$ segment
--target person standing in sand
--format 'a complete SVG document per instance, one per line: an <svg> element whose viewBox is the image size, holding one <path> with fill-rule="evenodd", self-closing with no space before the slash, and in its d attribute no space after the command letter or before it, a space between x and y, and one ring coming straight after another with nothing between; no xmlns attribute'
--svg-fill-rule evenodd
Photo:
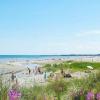
<svg viewBox="0 0 100 100"><path fill-rule="evenodd" d="M46 80L47 75L46 77L46 71L44 74L44 78L45 82Z"/></svg>
<svg viewBox="0 0 100 100"><path fill-rule="evenodd" d="M13 83L16 77L16 74L15 76L13 71L11 75L11 80Z"/></svg>
<svg viewBox="0 0 100 100"><path fill-rule="evenodd" d="M39 67L38 66L38 70L37 68L39 74L41 74L41 71Z"/></svg>
<svg viewBox="0 0 100 100"><path fill-rule="evenodd" d="M28 67L27 66L29 74L30 76L31 71L32 70Z"/></svg>

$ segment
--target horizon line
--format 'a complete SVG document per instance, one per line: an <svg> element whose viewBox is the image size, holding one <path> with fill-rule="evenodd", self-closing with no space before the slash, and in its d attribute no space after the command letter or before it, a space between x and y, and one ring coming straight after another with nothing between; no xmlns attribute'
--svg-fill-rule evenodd
<svg viewBox="0 0 100 100"><path fill-rule="evenodd" d="M96 56L94 55L100 55L99 53L97 54L0 54L0 56L36 56L34 55L39 56L78 56L76 55L83 56L81 55L86 56L94 56L92 55Z"/></svg>

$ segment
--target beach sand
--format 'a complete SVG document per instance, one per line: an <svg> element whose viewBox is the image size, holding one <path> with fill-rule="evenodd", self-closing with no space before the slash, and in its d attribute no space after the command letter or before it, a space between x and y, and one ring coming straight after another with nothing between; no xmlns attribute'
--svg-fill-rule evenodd
<svg viewBox="0 0 100 100"><path fill-rule="evenodd" d="M92 57L87 58L89 57L84 57L82 58L78 59L72 58L74 59L53 59L37 60L28 60L30 61L25 60L21 61L9 61L1 63L0 64L0 74L3 74L1 75L5 80L5 84L7 81L11 81L11 73L13 70L14 74L15 72L16 78L20 86L33 86L35 84L39 84L37 83L42 84L44 84L45 83L44 74L38 74L36 75L32 72L34 67L32 68L31 66L30 70L31 68L31 73L29 76L27 66L24 65L29 64L38 64L41 68L44 64L53 63L59 63L70 60L81 61L88 61L93 62L91 61L100 62L100 57L90 58ZM87 76L87 74L83 72L78 72L76 73L72 73L72 76L75 77L79 78L82 77Z"/></svg>

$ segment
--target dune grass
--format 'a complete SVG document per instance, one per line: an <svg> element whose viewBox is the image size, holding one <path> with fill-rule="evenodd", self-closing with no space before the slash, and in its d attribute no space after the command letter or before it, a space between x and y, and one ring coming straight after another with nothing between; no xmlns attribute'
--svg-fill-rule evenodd
<svg viewBox="0 0 100 100"><path fill-rule="evenodd" d="M7 97L8 93L9 85L5 85L3 82L3 80L1 76L0 78L0 100L7 100Z"/></svg>
<svg viewBox="0 0 100 100"><path fill-rule="evenodd" d="M36 100L34 99L39 100L43 100L43 94L45 87L39 86L35 86L30 88L24 88L26 87L21 88L22 98L22 100Z"/></svg>
<svg viewBox="0 0 100 100"><path fill-rule="evenodd" d="M83 98L87 97L86 96L87 91L91 88L93 91L95 95L98 92L100 92L100 72L99 72L95 74L92 74L92 73L88 76L90 77L79 79L70 79L70 81L69 81L62 79L55 80L51 82L46 85L41 85L43 86L39 85L40 86L35 85L34 87L29 87L31 88L24 87L20 88L20 91L22 95L21 100L51 100L55 98L56 96L57 100L66 100L67 97L67 100L71 100L76 94L77 93L79 93L82 89L83 95L82 94ZM3 100L9 100L6 98L8 98L7 96L9 87L4 85L3 83L2 85L2 78L0 78L0 99ZM84 100L86 99L82 99Z"/></svg>
<svg viewBox="0 0 100 100"><path fill-rule="evenodd" d="M58 64L47 64L43 66L45 67L43 67L46 71L51 72L49 71L55 72L62 69L67 70L67 69L71 69L73 71L83 71L88 69L87 66L92 66L93 68L98 70L99 68L100 70L100 63L98 62L76 62L70 61L72 62L65 62Z"/></svg>
<svg viewBox="0 0 100 100"><path fill-rule="evenodd" d="M98 72L96 73L90 73L88 77L86 77L79 79L72 78L69 80L63 79L65 78L61 79L62 78L48 82L48 84L44 85L36 85L32 87L28 88L26 87L22 87L21 86L20 91L22 95L21 100L53 100L55 98L58 100L72 100L75 96L77 93L78 95L81 90L83 94L82 93L82 97L83 99L81 100L85 100L86 95L89 89L92 89L95 95L98 92L100 92L100 70L99 72L100 66L99 68L100 64L100 63L90 62L62 62L64 63L56 64L47 64L43 67L47 70L45 71L51 71L55 72L63 68L64 69L66 70L70 68L71 70L76 71L80 71L87 70L87 67L85 66L93 66L93 68L98 70ZM8 100L8 95L7 97L9 86L4 84L3 85L3 80L4 79L0 78L0 100Z"/></svg>
<svg viewBox="0 0 100 100"><path fill-rule="evenodd" d="M29 88L24 88L26 87L22 88L22 90L21 91L23 95L22 96L22 100L53 100L50 98L56 98L58 100L66 100L67 97L67 100L72 100L77 93L78 93L78 95L81 90L83 94L82 93L82 98L85 98L81 100L85 100L86 95L89 89L92 89L95 95L98 92L100 92L100 73L96 73L98 74L91 74L89 77L80 79L72 79L69 81L63 79L55 80L44 86L36 86Z"/></svg>

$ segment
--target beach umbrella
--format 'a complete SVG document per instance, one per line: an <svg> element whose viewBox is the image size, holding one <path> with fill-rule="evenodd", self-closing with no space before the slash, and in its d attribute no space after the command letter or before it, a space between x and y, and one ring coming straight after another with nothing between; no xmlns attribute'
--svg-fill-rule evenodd
<svg viewBox="0 0 100 100"><path fill-rule="evenodd" d="M92 66L88 66L86 67L92 70L94 68Z"/></svg>

